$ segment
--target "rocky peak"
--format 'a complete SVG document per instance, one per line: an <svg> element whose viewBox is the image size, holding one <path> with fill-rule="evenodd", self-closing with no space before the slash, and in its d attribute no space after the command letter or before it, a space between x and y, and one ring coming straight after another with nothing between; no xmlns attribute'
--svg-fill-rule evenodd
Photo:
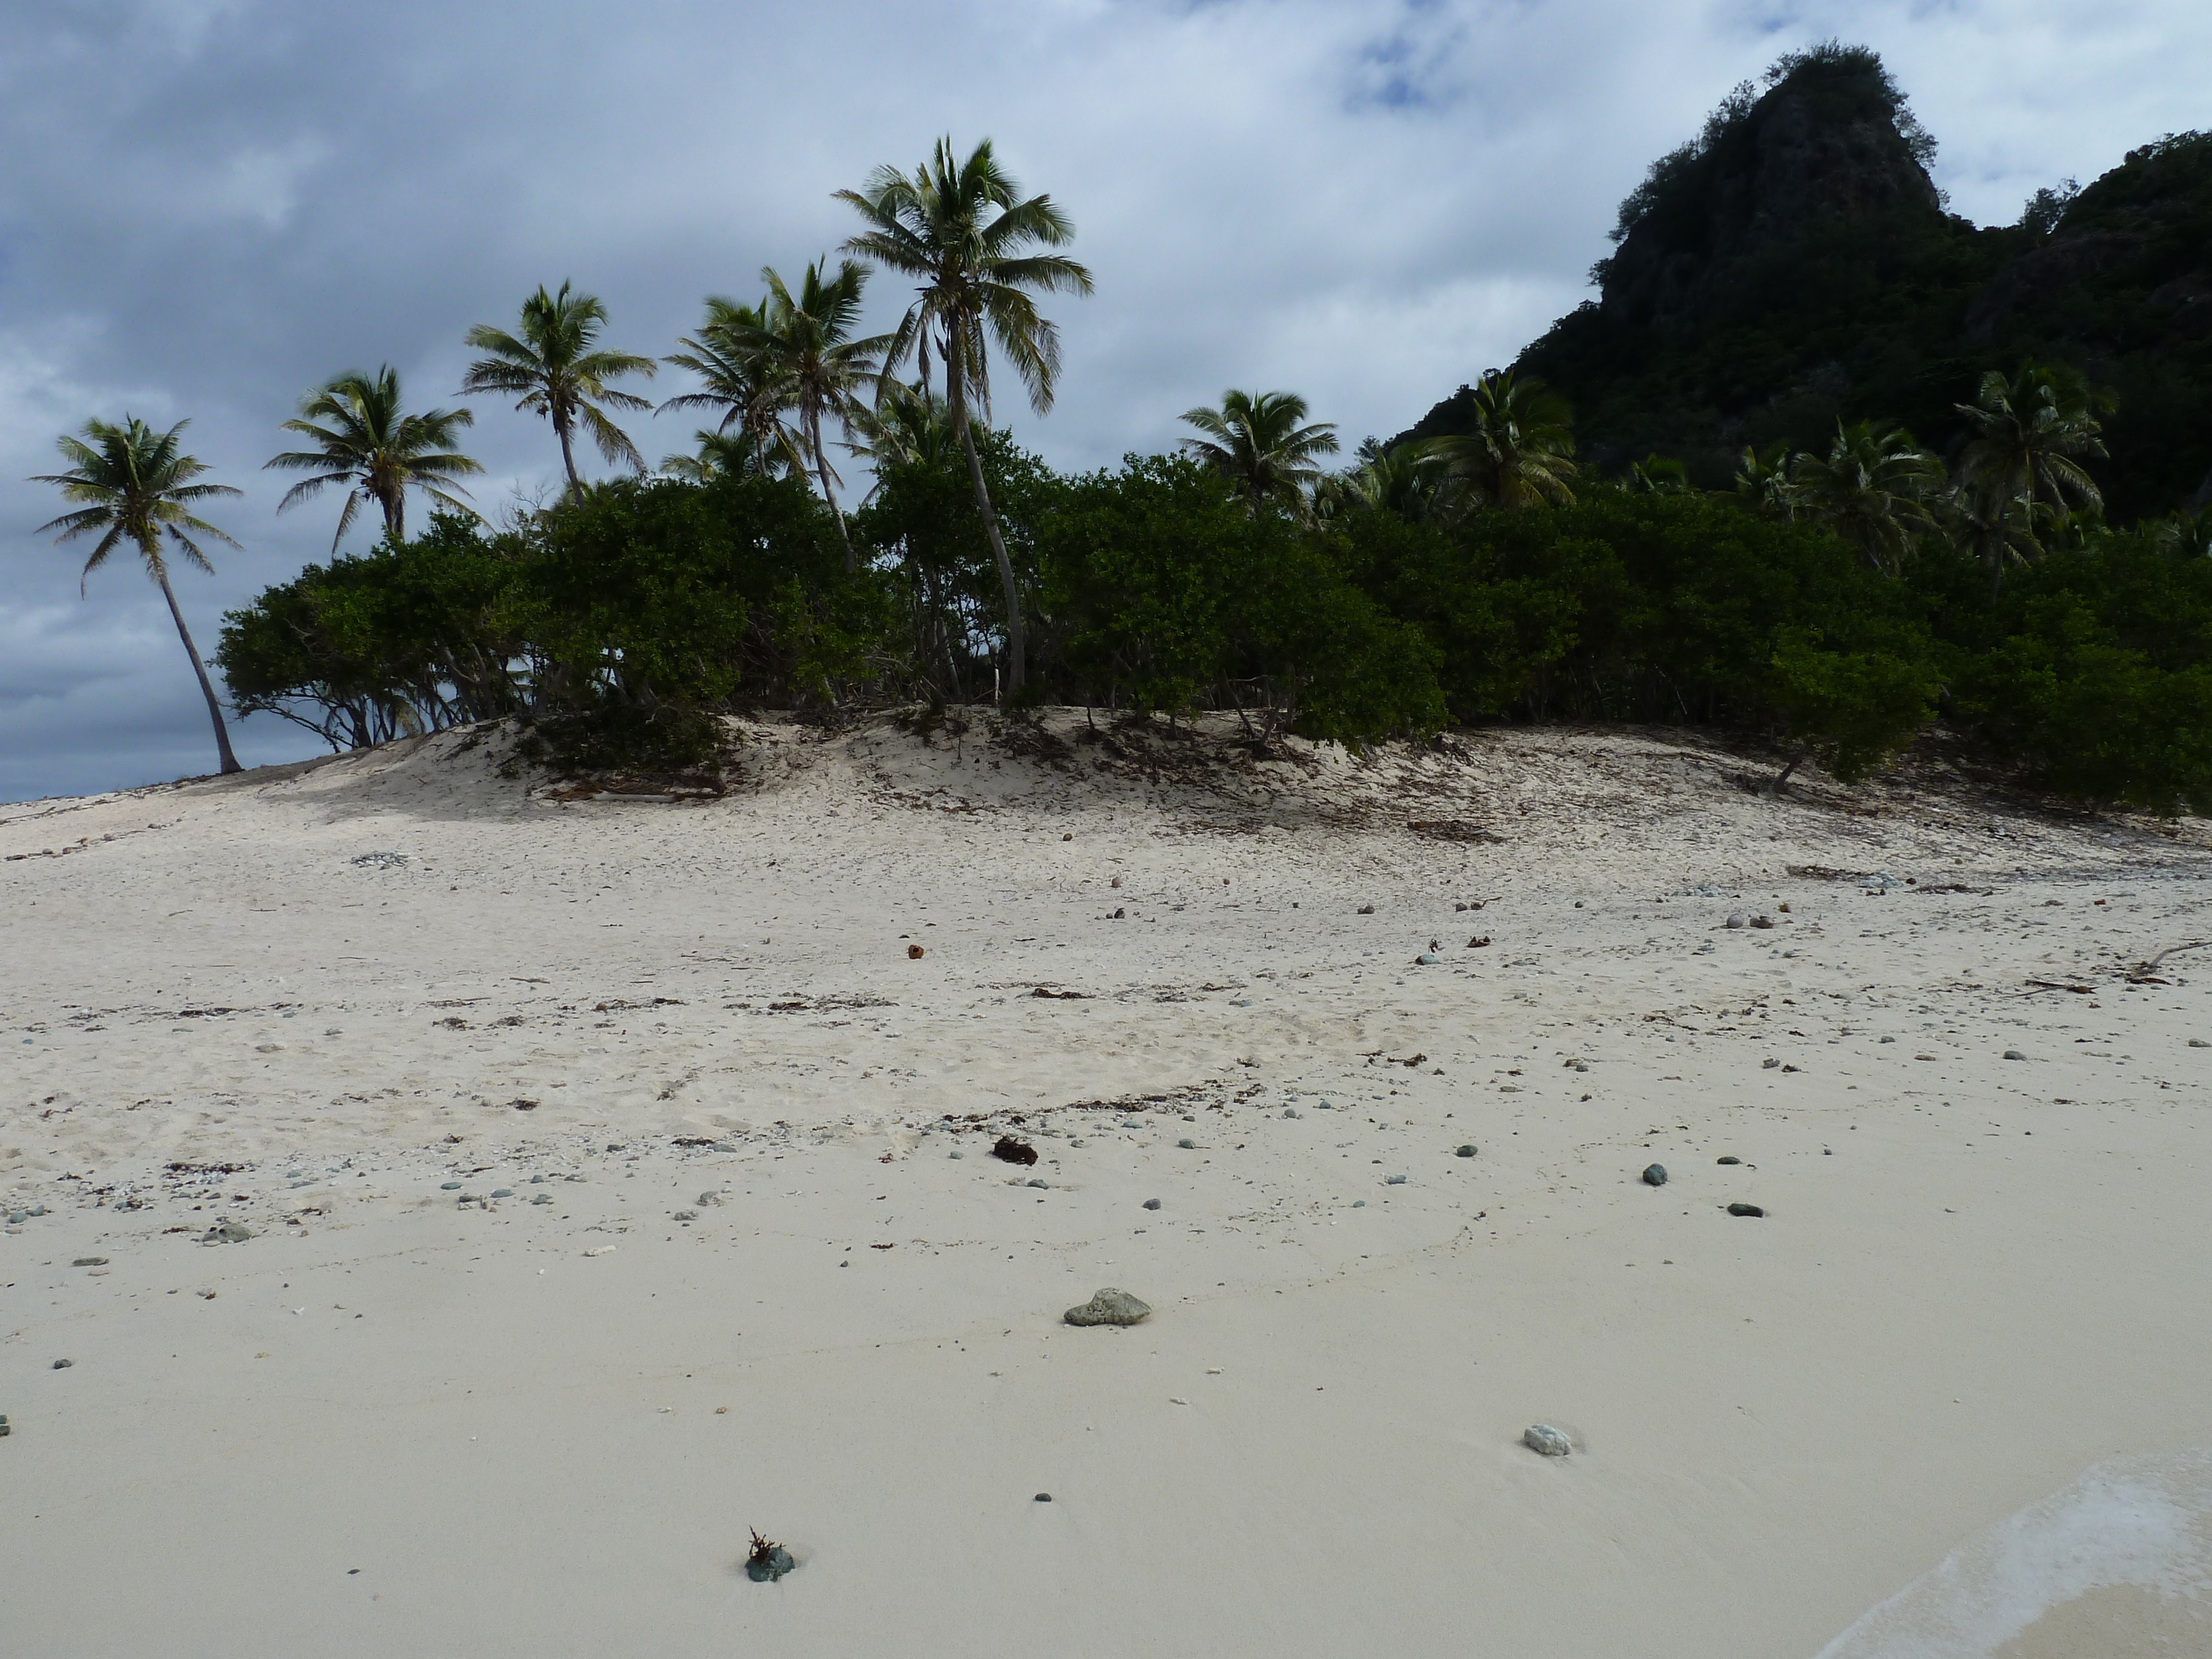
<svg viewBox="0 0 2212 1659"><path fill-rule="evenodd" d="M1596 268L1603 310L1611 320L1667 331L1705 322L1753 299L1763 268L1802 251L1808 238L1848 236L1853 226L1899 216L1941 222L1942 201L1926 169L1934 149L1875 55L1863 49L1827 46L1778 64L1762 94L1746 82L1717 111L1698 138L1659 161L1623 206L1615 252Z"/></svg>

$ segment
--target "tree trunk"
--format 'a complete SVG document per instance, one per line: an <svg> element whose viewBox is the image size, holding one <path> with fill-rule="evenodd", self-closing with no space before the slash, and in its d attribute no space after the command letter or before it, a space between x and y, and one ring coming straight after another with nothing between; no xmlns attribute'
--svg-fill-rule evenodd
<svg viewBox="0 0 2212 1659"><path fill-rule="evenodd" d="M963 370L964 340L957 336L948 342L945 367L950 411L968 462L977 505L1002 582L1006 609L1008 690L1019 691L1025 680L1024 634L1018 588L989 495L965 404Z"/></svg>
<svg viewBox="0 0 2212 1659"><path fill-rule="evenodd" d="M218 702L166 574L166 570L156 566L155 575L197 677L211 718L218 749L220 773L226 775L243 770L233 750Z"/></svg>
<svg viewBox="0 0 2212 1659"><path fill-rule="evenodd" d="M856 560L844 516L834 496L821 435L818 411L809 417L809 438L815 454L817 477L827 503L831 508L843 545L845 573L848 577L856 574Z"/></svg>
<svg viewBox="0 0 2212 1659"><path fill-rule="evenodd" d="M1792 775L1810 756L1810 744L1801 744L1799 750L1770 786L1770 793L1778 795L1785 790Z"/></svg>
<svg viewBox="0 0 2212 1659"><path fill-rule="evenodd" d="M572 501L580 501L582 486L574 462L571 434L568 420L556 415L555 423L562 450L564 466L569 483Z"/></svg>

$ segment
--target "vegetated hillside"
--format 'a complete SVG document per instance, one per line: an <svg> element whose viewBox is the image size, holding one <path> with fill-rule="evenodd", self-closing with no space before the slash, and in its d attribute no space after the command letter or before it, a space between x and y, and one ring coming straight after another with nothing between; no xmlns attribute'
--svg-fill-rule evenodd
<svg viewBox="0 0 2212 1659"><path fill-rule="evenodd" d="M1838 418L1898 421L1941 453L1963 441L1954 404L1971 399L1980 374L2032 357L2076 366L2119 400L2104 434L2112 459L2098 468L2115 523L2212 501L2212 135L2189 133L2145 146L2087 188L2041 191L2015 226L1983 228L1948 211L1926 169L1936 149L1874 52L1831 46L1781 61L1763 93L1740 87L1692 141L1660 161L1621 207L1613 253L1593 269L1600 295L1561 319L1522 353L1516 368L1542 376L1572 400L1583 457L1606 473L1652 452L1680 457L1700 485L1725 483L1746 444L1824 449ZM1466 389L1433 409L1400 441L1463 429Z"/></svg>

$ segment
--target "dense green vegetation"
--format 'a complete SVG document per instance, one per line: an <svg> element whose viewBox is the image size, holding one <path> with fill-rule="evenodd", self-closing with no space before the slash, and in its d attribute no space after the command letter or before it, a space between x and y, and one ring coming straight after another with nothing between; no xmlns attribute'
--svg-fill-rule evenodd
<svg viewBox="0 0 2212 1659"><path fill-rule="evenodd" d="M1197 710L1231 710L1263 750L1288 732L1355 744L1482 720L1644 721L1713 726L1772 744L1782 785L1808 759L1846 782L1867 775L1939 719L2054 790L2160 811L2212 810L2212 518L2144 482L2187 466L2201 427L2134 457L2124 356L2072 359L1959 346L1966 309L2002 319L2049 303L2049 283L1999 303L1983 243L1942 214L1923 168L1929 145L1872 54L1831 46L1784 61L1764 94L1743 88L1626 203L1601 301L1435 410L1422 430L1325 471L1338 437L1291 392L1237 391L1189 413L1182 453L1059 474L989 422L991 362L1012 368L1041 411L1055 393L1060 351L1036 296L1089 290L1065 215L1006 177L986 145L841 193L865 228L793 286L769 270L757 304L717 296L667 362L700 381L665 404L714 422L653 476L607 411L645 405L608 383L657 366L603 345L605 307L567 287L531 297L516 332L478 327L468 389L513 395L553 424L568 487L557 501L490 526L453 491L474 465L450 447L464 415L406 415L390 372L336 379L289 426L317 447L277 458L381 508L386 534L373 552L312 567L228 617L217 660L240 710L276 712L345 747L495 718L517 720L528 752L571 769L682 770L715 758L719 713L774 707L821 714L902 702L1078 703L1174 725ZM2002 246L2046 251L2193 184L2203 141L2190 137L2132 156L2118 179L2038 202ZM854 331L872 270L914 277L918 299L890 335ZM634 475L593 485L574 470L577 434ZM2207 382L2177 371L2157 408L2191 408ZM1813 364L1818 398L1759 392ZM402 502L411 488L438 507L410 538ZM848 485L830 456L833 442L873 476ZM173 486L198 467L165 439ZM2109 269L2075 265L2076 289Z"/></svg>

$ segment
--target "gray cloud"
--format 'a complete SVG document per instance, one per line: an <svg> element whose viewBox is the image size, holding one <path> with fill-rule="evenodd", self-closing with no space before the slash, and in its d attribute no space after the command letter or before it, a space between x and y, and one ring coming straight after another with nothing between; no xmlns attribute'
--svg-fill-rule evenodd
<svg viewBox="0 0 2212 1659"><path fill-rule="evenodd" d="M2051 0L1639 5L1464 0L961 0L777 6L681 0L310 8L264 0L0 0L9 51L0 71L0 798L102 787L204 770L211 762L203 710L156 592L127 566L100 572L80 602L73 557L29 534L58 508L25 474L49 470L53 435L94 414L194 420L191 447L248 495L216 517L247 546L178 585L204 649L223 610L327 551L336 501L272 516L280 483L258 471L298 395L338 368L394 362L417 400L454 401L469 324L507 319L532 286L570 277L608 300L619 345L663 352L710 290L750 294L763 263L793 271L851 228L830 194L885 160L911 166L936 134L993 135L1021 177L1072 210L1099 295L1058 305L1068 356L1060 405L1048 419L999 410L1058 465L1094 465L1174 442L1176 413L1233 385L1297 387L1351 437L1395 429L1577 303L1620 197L1729 89L1782 52L1835 33L1882 50L1943 147L1938 171L1959 211L2005 221L2038 185L2104 170L2132 144L2206 119L2194 67L2212 57L2212 18L2187 0L2111 0L2091 13ZM556 458L543 425L481 401L471 447L490 469L480 501L548 483ZM238 734L248 762L309 753L300 735L263 716ZM648 456L684 447L688 422L631 422Z"/></svg>

